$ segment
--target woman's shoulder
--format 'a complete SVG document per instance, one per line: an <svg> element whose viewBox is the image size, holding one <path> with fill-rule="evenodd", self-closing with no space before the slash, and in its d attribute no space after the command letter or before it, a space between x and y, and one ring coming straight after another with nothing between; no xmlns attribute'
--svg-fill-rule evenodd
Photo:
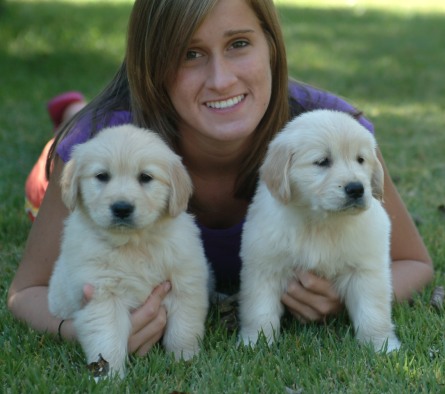
<svg viewBox="0 0 445 394"><path fill-rule="evenodd" d="M74 146L86 142L93 135L103 129L109 127L117 126L129 123L132 123L132 117L131 112L122 110L123 111L114 111L98 119L93 119L91 113L87 113L79 119L66 136L60 142L57 147L57 154L61 157L64 162L68 161Z"/></svg>
<svg viewBox="0 0 445 394"><path fill-rule="evenodd" d="M355 117L360 123L370 131L374 133L374 126L357 108L342 98L332 93L295 80L290 80L288 85L290 102L292 112L296 115L302 112L306 112L318 109L330 109L348 113Z"/></svg>

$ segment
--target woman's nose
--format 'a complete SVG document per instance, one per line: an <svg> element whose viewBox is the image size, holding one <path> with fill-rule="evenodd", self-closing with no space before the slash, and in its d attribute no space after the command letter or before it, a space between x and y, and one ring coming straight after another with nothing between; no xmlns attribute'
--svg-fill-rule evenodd
<svg viewBox="0 0 445 394"><path fill-rule="evenodd" d="M236 82L237 78L236 73L236 69L235 65L223 56L214 56L209 64L209 68L207 82L208 87L215 90L222 91L226 90L230 87Z"/></svg>

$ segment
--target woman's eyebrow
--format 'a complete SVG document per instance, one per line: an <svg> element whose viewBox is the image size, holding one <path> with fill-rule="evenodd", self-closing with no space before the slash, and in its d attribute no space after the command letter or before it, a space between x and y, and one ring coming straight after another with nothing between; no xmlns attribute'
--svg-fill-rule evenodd
<svg viewBox="0 0 445 394"><path fill-rule="evenodd" d="M248 29L233 29L225 31L223 35L225 37L230 37L235 36L240 34L244 34L255 33L255 31L254 29L250 29L246 28ZM192 38L192 39L190 42L191 45L196 45L205 40L203 40L199 38Z"/></svg>
<svg viewBox="0 0 445 394"><path fill-rule="evenodd" d="M253 29L240 29L238 30L229 30L224 33L224 36L230 36L228 37L239 34L253 33L256 31Z"/></svg>

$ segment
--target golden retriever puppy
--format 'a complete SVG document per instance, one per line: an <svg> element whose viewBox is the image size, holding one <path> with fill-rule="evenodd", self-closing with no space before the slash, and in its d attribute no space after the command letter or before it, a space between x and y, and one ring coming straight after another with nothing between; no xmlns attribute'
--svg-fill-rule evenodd
<svg viewBox="0 0 445 394"><path fill-rule="evenodd" d="M246 344L255 344L262 330L270 344L278 336L283 308L280 299L292 277L299 271L310 271L329 279L344 301L359 341L372 344L376 350L395 350L401 345L395 335L391 317L392 290L390 264L390 221L380 202L383 192L383 169L376 155L376 143L372 135L348 114L327 110L318 110L301 115L290 122L272 141L261 169L259 186L248 212L242 239L241 253L242 261L240 299L240 340Z"/></svg>
<svg viewBox="0 0 445 394"><path fill-rule="evenodd" d="M127 353L127 344L131 329L130 312L144 303L156 285L168 280L172 285L172 289L163 302L169 315L162 345L178 358L189 359L199 351L199 340L203 337L208 305L208 267L196 224L191 216L185 212L192 189L191 180L179 157L169 149L157 134L131 125L125 125L104 130L91 140L76 147L62 174L61 183L63 201L72 211L66 221L60 254L50 281L48 298L51 313L64 319L72 318L78 337L89 363L97 360L100 353L109 364L110 373L124 376ZM88 283L94 286L94 296L85 306L82 302L83 286Z"/></svg>

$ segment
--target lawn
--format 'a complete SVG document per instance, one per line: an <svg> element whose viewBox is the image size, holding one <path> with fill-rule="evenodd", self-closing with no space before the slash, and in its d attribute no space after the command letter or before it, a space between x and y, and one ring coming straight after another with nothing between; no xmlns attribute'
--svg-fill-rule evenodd
<svg viewBox="0 0 445 394"><path fill-rule="evenodd" d="M269 348L263 343L254 350L236 348L236 335L225 324L219 310L212 310L208 320L208 329L201 354L191 362L175 362L158 346L146 358L133 358L125 381L95 383L88 377L80 347L73 343L61 343L53 336L35 332L12 318L5 305L7 290L23 250L30 224L24 213L23 187L26 177L52 130L45 106L47 100L59 92L73 89L82 91L89 98L93 98L114 73L123 56L126 25L132 1L76 1L0 0L0 294L0 391L8 393L37 392L101 392L274 393L432 393L445 392L445 310L431 307L430 300L434 287L445 285L445 80L445 6L443 1L277 0L288 48L289 68L292 76L341 95L361 109L374 122L378 141L392 176L434 259L436 271L434 282L411 302L394 306L394 318L403 347L398 353L377 356L367 348L356 346L346 316L340 316L324 325L301 325L292 321L285 321L285 330L278 344Z"/></svg>

